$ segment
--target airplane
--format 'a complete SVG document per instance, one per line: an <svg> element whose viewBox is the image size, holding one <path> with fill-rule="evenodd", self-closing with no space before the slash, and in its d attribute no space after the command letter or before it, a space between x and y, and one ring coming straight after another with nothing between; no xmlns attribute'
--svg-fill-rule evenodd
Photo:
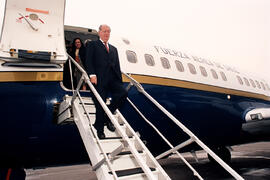
<svg viewBox="0 0 270 180"><path fill-rule="evenodd" d="M1 123L0 130L0 167L37 167L61 164L87 162L89 160L77 128L74 124L59 125L56 122L59 105L66 95L72 96L73 91L65 80L68 55L66 51L67 43L79 36L84 42L98 39L97 31L93 29L73 26L64 26L63 20L64 16L65 0L49 1L26 0L22 2L18 0L7 0L6 4L0 43L0 95L1 99L0 108ZM157 45L147 46L133 39L112 36L109 42L118 48L121 71L128 74L141 84L146 91L204 142L226 161L230 161L231 155L228 146L252 142L269 140L270 130L270 91L269 80L254 76L251 72L244 72L237 68L211 60L188 54L177 49L173 49ZM129 91L128 97L136 104L142 113L175 145L187 138L185 134L143 96L136 88L132 87ZM152 153L157 155L169 149L159 136L142 119L130 104L126 103L120 110L132 126L140 135ZM191 145L182 151L198 150L198 147ZM130 81L123 75L123 81L127 87ZM83 96L91 96L88 90L82 92Z"/></svg>

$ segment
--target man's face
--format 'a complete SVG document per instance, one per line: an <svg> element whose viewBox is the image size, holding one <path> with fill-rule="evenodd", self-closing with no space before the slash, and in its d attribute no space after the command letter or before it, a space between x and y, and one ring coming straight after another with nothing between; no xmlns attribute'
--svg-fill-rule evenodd
<svg viewBox="0 0 270 180"><path fill-rule="evenodd" d="M102 41L107 43L110 37L110 31L111 33L110 27L103 25L105 26L102 26L100 31L99 32L99 36Z"/></svg>

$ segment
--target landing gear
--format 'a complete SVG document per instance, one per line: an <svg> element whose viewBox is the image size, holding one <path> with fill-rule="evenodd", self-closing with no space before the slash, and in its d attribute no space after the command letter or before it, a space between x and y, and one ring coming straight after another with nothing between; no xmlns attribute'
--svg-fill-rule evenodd
<svg viewBox="0 0 270 180"><path fill-rule="evenodd" d="M227 147L223 146L219 146L219 147L212 148L212 149L216 154L218 156L226 163L229 164L231 161L231 153L229 149ZM210 161L211 162L216 163L216 162L213 157L208 154L208 158Z"/></svg>

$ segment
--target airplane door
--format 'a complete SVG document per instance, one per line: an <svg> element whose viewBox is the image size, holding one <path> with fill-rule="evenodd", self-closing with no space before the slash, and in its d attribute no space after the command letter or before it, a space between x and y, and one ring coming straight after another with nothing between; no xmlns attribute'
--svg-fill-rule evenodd
<svg viewBox="0 0 270 180"><path fill-rule="evenodd" d="M21 59L42 60L47 62L62 63L67 59L64 37L64 20L65 0L6 0L4 17L1 37L0 40L0 58L9 60L16 59Z"/></svg>

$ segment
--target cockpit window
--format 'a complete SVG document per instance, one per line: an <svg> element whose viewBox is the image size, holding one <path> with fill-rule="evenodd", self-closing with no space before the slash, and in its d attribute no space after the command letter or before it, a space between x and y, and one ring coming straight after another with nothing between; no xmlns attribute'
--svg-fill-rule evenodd
<svg viewBox="0 0 270 180"><path fill-rule="evenodd" d="M171 67L169 62L167 58L163 57L160 58L163 68L164 67L166 69L170 69Z"/></svg>
<svg viewBox="0 0 270 180"><path fill-rule="evenodd" d="M128 50L126 52L127 60L131 63L137 63L137 56L135 52Z"/></svg>
<svg viewBox="0 0 270 180"><path fill-rule="evenodd" d="M144 57L145 57L145 61L148 66L154 66L155 64L155 62L153 56L149 54L145 54Z"/></svg>

